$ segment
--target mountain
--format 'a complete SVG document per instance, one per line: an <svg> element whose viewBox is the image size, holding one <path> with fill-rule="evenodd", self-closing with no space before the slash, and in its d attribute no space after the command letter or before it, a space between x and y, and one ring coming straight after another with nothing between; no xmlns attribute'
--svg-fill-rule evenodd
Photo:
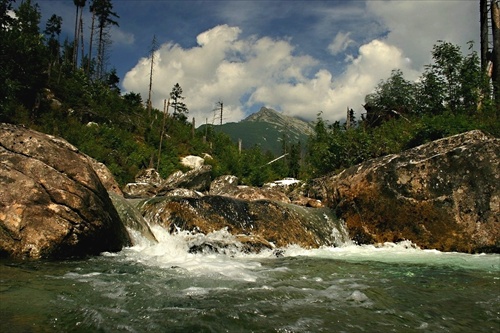
<svg viewBox="0 0 500 333"><path fill-rule="evenodd" d="M297 118L281 114L273 109L262 107L259 111L249 116L243 120L237 123L228 123L221 125L213 125L215 130L228 134L235 143L241 139L243 149L251 148L257 145L264 151L268 150L277 155L282 154L282 141L284 136L289 144L294 144L300 141L304 146L309 136L313 133L313 125ZM198 130L204 130L204 124Z"/></svg>

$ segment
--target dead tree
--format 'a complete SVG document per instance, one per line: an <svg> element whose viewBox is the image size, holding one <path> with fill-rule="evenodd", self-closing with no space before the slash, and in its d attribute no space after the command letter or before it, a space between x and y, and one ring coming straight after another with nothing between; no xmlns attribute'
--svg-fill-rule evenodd
<svg viewBox="0 0 500 333"><path fill-rule="evenodd" d="M492 55L492 65L493 65L491 78L492 80L494 94L494 98L498 109L500 106L500 15L499 0L491 0L491 21L493 42Z"/></svg>
<svg viewBox="0 0 500 333"><path fill-rule="evenodd" d="M153 76L154 62L155 52L156 52L158 48L155 34L152 41L152 45L150 51L151 62L150 71L150 77L148 95L147 106L148 112L148 116L150 117L151 116L152 104L152 92Z"/></svg>

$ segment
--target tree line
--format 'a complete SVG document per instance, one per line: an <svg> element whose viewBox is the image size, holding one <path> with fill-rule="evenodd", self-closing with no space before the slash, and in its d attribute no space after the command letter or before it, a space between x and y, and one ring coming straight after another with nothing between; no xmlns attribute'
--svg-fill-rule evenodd
<svg viewBox="0 0 500 333"><path fill-rule="evenodd" d="M109 0L95 0L88 3L96 29L88 36L82 36L82 15L86 1L75 1L75 33L72 39L59 42L63 20L54 13L44 25L37 4L29 0L22 1L17 8L13 8L14 0L0 0L0 78L4 84L0 85L0 121L18 124L64 138L87 154L106 164L121 184L133 181L135 175L142 169L155 166L164 178L178 169L184 170L179 161L179 156L211 154L212 158L206 160L212 167L214 177L225 174L237 175L244 184L255 185L286 177L306 179L337 171L370 158L397 152L444 136L478 128L499 137L499 113L491 92L491 83L481 68L477 54L471 51L464 56L458 46L445 42L437 42L432 51L433 60L417 82L406 81L401 70L395 69L387 80L381 81L372 94L366 96L365 113L357 120L351 109L345 122L338 121L330 124L319 111L314 132L307 142L290 142L284 137L282 141L282 159L269 163L278 157L257 147L240 151L228 136L212 128L198 132L188 120L188 106L180 84L174 85L163 110L149 109L139 93L131 92L122 95L118 86L120 79L114 70L107 70L105 53L111 45L106 41L109 27L118 24L119 17ZM94 54L90 46L95 45L98 51Z"/></svg>
<svg viewBox="0 0 500 333"><path fill-rule="evenodd" d="M419 79L414 82L404 79L404 73L399 69L394 69L388 79L382 81L375 87L374 92L366 96L364 107L366 112L357 121L352 114L347 117L348 121L343 123L337 121L332 124L323 119L320 112L315 125L315 131L308 142L309 173L316 176L337 171L369 159L399 152L433 140L475 129L480 129L496 137L500 136L500 114L494 98L492 82L486 72L482 70L480 60L471 43L469 43L469 53L464 55L460 47L449 42L439 41L431 51L433 62L427 66Z"/></svg>
<svg viewBox="0 0 500 333"><path fill-rule="evenodd" d="M121 184L132 182L139 170L155 166L164 178L178 169L185 170L179 162L179 156L211 154L212 158L206 162L213 166L213 177L228 173L238 176L244 184L262 185L266 181L289 176L289 165L293 174L297 174L297 157L294 163L289 160L278 163L268 164L275 156L256 147L240 152L236 144L225 134L212 130L207 133L195 131L188 121L189 110L181 87L178 83L173 86L164 110L153 109L149 112L140 94L133 92L121 94L119 87L120 80L114 69L107 71L105 51L109 49L108 32L109 26L118 25L119 14L114 12L110 0L96 0L88 2L92 16L92 32L87 43L83 43L82 16L87 1L75 1L75 33L73 38L60 41L63 20L55 13L43 24L39 7L36 3L29 0L22 1L17 8L13 8L14 0L0 0L1 19L0 24L0 79L6 84L0 85L0 121L24 125L39 131L64 138L87 154L106 164ZM96 55L92 51L92 46L97 46ZM84 45L90 46L85 52ZM291 149L289 145L283 149Z"/></svg>

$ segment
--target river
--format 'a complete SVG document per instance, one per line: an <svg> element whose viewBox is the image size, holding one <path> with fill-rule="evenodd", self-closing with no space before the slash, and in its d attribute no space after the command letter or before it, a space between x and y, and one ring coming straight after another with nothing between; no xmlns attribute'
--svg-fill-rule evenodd
<svg viewBox="0 0 500 333"><path fill-rule="evenodd" d="M16 262L0 260L0 332L489 332L500 332L500 254L471 255L418 249L409 242L376 246L358 246L348 242L340 246L308 250L293 246L283 249L255 254L243 254L236 244L223 250L189 254L189 242L203 241L199 238L231 238L224 230L204 236L194 236L181 232L172 236L157 227L154 232L160 243L151 243L139 235L134 235L136 245L114 254L108 253L84 260Z"/></svg>

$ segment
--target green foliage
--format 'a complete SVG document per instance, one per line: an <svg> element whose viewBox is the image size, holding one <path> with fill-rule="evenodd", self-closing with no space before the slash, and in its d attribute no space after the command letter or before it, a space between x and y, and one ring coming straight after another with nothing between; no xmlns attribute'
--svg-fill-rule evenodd
<svg viewBox="0 0 500 333"><path fill-rule="evenodd" d="M479 129L498 137L500 133L500 124L496 110L490 99L488 82L480 67L478 56L474 51L463 57L459 47L445 42L440 42L432 49L433 63L427 67L417 84L404 80L401 70L394 70L388 80L381 82L376 88L374 93L367 96L365 107L368 113L356 127L341 126L338 122L328 126L319 114L314 131L308 142L308 151L307 168L308 176L313 177L332 172L336 172L370 158L378 157L402 151L437 139L475 129Z"/></svg>
<svg viewBox="0 0 500 333"><path fill-rule="evenodd" d="M179 83L176 83L172 89L170 96L171 101L170 104L173 108L173 117L182 121L186 121L187 119L188 109L186 105L183 101L186 97L182 96L183 91Z"/></svg>
<svg viewBox="0 0 500 333"><path fill-rule="evenodd" d="M366 103L376 110L377 116L384 117L384 113L390 113L394 111L407 114L410 113L415 112L416 106L415 91L415 87L413 83L404 79L402 70L397 69L392 71L391 76L385 81L380 82L376 88L374 93L366 96L365 101Z"/></svg>
<svg viewBox="0 0 500 333"><path fill-rule="evenodd" d="M2 43L0 54L0 79L2 83L0 87L0 121L6 121L13 116L13 112L16 107L17 102L21 102L26 108L34 111L37 107L37 94L45 84L48 59L48 52L38 26L40 22L41 15L37 5L32 5L31 1L27 0L22 2L14 11L17 19L8 19L6 13L2 13L4 23L0 27L0 36ZM2 8L10 8L10 3L2 2Z"/></svg>
<svg viewBox="0 0 500 333"><path fill-rule="evenodd" d="M180 168L179 156L208 153L213 157L205 162L211 165L214 177L226 174L237 175L243 184L256 185L286 177L315 177L340 170L368 159L398 152L432 140L474 129L479 129L500 137L500 122L494 104L489 98L489 88L483 74L480 70L478 57L474 52L464 57L456 46L442 42L433 49L434 63L428 66L417 84L404 80L402 71L394 70L387 81L382 81L366 99L370 113L358 122L351 116L349 126L337 122L330 124L318 114L314 130L306 145L306 159L302 160L302 144L289 142L283 135L281 154L273 153L258 146L239 151L237 144L227 135L207 127L193 134L191 124L186 122L188 110L179 84L175 85L170 96L174 112L170 117L157 110L148 113L139 94L131 92L121 96L118 86L119 80L115 70L99 74L96 80L94 73L103 65L94 59L82 59L83 63L92 63L91 68L79 69L73 64L74 45L66 40L61 47L58 41L62 23L60 17L52 15L44 31L47 39L39 32L40 12L29 0L23 1L16 10L17 20L12 20L6 13L13 1L0 0L1 15L0 36L2 43L0 50L0 80L0 121L22 124L43 132L63 137L90 156L106 164L121 185L132 181L140 169L157 166L163 178ZM110 1L93 1L90 7L103 6L98 14L99 24L104 28L115 23ZM75 1L82 8L86 1Z"/></svg>
<svg viewBox="0 0 500 333"><path fill-rule="evenodd" d="M457 113L464 112L473 113L477 110L479 101L482 94L489 92L488 81L485 73L481 71L479 58L476 52L472 52L465 56L462 55L460 47L447 42L440 41L432 50L432 54L434 62L426 67L426 69L417 87L419 91L417 95L417 102L422 108L421 112L436 114L447 112ZM474 46L470 43L471 48Z"/></svg>

